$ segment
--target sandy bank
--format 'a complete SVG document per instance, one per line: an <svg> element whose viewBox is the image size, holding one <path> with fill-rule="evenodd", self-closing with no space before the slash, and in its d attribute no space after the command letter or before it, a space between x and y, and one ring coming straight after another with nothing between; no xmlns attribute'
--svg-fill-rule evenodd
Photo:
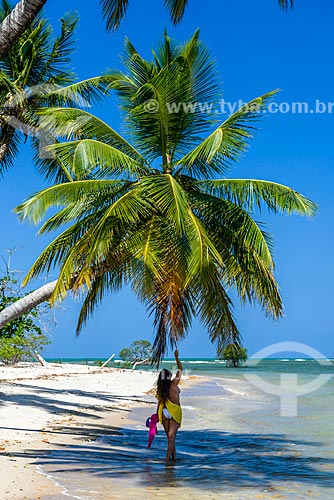
<svg viewBox="0 0 334 500"><path fill-rule="evenodd" d="M70 443L74 440L93 439L104 432L110 432L110 425L121 428L131 405L147 404L142 398L154 385L157 375L152 372L115 369L101 369L89 366L51 364L46 368L33 364L24 366L12 368L0 367L0 496L1 500L12 500L35 499L61 494L60 488L37 472L34 463L34 450L47 450L53 445Z"/></svg>

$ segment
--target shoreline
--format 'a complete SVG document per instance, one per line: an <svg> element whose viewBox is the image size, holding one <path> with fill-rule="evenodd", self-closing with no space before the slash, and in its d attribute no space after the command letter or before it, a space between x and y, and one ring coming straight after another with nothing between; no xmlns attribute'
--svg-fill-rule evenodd
<svg viewBox="0 0 334 500"><path fill-rule="evenodd" d="M176 497L199 500L204 496L209 500L246 500L253 497L266 499L285 498L293 500L314 495L325 500L333 499L333 445L327 441L333 427L331 420L331 385L327 384L317 393L299 400L298 416L281 418L278 398L265 394L237 373L231 377L212 377L211 371L182 379L182 406L184 410L184 421L177 447L179 461L172 467L165 467L166 438L163 432L158 435L151 450L147 450L147 430L145 420L156 408L155 392L156 372L109 369L98 370L79 365L75 367L62 367L62 377L54 373L55 367L48 367L48 377L38 368L40 377L32 380L31 372L17 368L13 369L15 377L3 382L0 388L0 435L2 480L0 484L0 500L56 500L88 498L122 500L133 497L142 500ZM314 374L308 374L302 381L313 380ZM271 382L277 382L274 375L267 373ZM5 378L0 368L0 380Z"/></svg>
<svg viewBox="0 0 334 500"><path fill-rule="evenodd" d="M10 368L0 367L0 462L1 470L6 472L0 483L0 500L16 500L66 497L66 493L61 486L38 469L38 460L56 448L93 441L104 434L113 434L130 422L129 413L136 407L143 407L154 404L146 399L151 393L156 380L156 372L138 370L134 371L116 368L100 368L81 365L49 364L46 368L34 364ZM184 377L183 385L202 380L202 376Z"/></svg>

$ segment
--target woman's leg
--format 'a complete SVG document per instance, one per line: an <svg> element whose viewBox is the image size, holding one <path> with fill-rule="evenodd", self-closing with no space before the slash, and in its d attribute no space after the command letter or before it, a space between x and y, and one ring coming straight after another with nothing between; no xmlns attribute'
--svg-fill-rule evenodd
<svg viewBox="0 0 334 500"><path fill-rule="evenodd" d="M176 453L175 440L178 429L180 426L174 419L170 419L169 421L168 438L168 444L166 457L166 461L170 460L169 459L172 454L173 459L176 460Z"/></svg>
<svg viewBox="0 0 334 500"><path fill-rule="evenodd" d="M169 425L170 419L167 419L162 413L162 423L167 437L168 439L169 429Z"/></svg>

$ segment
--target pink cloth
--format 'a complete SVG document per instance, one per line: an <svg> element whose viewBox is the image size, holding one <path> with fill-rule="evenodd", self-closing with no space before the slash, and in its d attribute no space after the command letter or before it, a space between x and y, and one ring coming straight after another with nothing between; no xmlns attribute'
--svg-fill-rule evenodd
<svg viewBox="0 0 334 500"><path fill-rule="evenodd" d="M154 438L157 433L158 414L153 414L147 419L147 423L146 424L148 428L149 426L148 444L148 448L150 448Z"/></svg>

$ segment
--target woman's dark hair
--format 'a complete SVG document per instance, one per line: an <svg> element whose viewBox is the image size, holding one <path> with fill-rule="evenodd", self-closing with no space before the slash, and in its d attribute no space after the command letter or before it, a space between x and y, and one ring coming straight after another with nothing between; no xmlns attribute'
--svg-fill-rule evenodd
<svg viewBox="0 0 334 500"><path fill-rule="evenodd" d="M157 392L158 398L164 402L168 399L170 387L172 379L172 373L167 369L162 369L158 377L157 386Z"/></svg>

